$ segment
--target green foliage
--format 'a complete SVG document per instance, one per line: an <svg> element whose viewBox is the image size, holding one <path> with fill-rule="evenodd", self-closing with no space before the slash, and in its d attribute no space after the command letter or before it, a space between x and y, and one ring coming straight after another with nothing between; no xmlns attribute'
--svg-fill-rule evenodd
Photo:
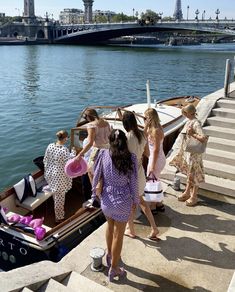
<svg viewBox="0 0 235 292"><path fill-rule="evenodd" d="M4 17L0 17L0 24L4 25L4 24L8 23L17 22L22 22L22 17L20 16L16 16L12 17L10 16L6 16Z"/></svg>
<svg viewBox="0 0 235 292"><path fill-rule="evenodd" d="M156 22L160 19L160 16L158 15L159 14L151 10L146 10L146 12L145 13L141 13L141 19L145 21Z"/></svg>

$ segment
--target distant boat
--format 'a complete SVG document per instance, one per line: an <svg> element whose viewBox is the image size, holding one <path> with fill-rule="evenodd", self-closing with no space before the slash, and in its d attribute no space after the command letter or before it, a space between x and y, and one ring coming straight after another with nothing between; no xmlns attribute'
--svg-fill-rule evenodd
<svg viewBox="0 0 235 292"><path fill-rule="evenodd" d="M151 36L139 36L131 35L129 36L125 36L113 39L110 39L107 43L107 44L112 45L136 46L157 45L162 43L157 37Z"/></svg>
<svg viewBox="0 0 235 292"><path fill-rule="evenodd" d="M168 41L167 40L166 45L171 46L179 46L196 45L201 45L201 43L197 40L195 38L181 37L170 37Z"/></svg>

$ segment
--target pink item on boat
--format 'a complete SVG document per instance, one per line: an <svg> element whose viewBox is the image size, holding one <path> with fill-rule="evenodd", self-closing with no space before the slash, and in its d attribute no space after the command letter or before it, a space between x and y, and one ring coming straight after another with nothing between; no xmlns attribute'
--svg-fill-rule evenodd
<svg viewBox="0 0 235 292"><path fill-rule="evenodd" d="M17 214L13 214L15 215L12 215L8 217L7 216L7 220L8 222L17 223L20 221L21 217L21 216Z"/></svg>
<svg viewBox="0 0 235 292"><path fill-rule="evenodd" d="M75 159L77 158L69 159L67 162L64 169L65 172L68 177L73 178L80 176L81 176L87 172L88 167L86 161L81 156L79 160Z"/></svg>
<svg viewBox="0 0 235 292"><path fill-rule="evenodd" d="M44 218L43 216L43 218L33 219L29 224L29 226L33 228L34 229L37 227L39 227L43 224Z"/></svg>
<svg viewBox="0 0 235 292"><path fill-rule="evenodd" d="M29 225L29 224L32 220L33 216L31 215L29 216L24 216L20 218L19 223L26 224L24 225Z"/></svg>
<svg viewBox="0 0 235 292"><path fill-rule="evenodd" d="M46 233L46 229L43 227L39 226L35 228L34 233L36 237L37 240L39 241L43 239Z"/></svg>

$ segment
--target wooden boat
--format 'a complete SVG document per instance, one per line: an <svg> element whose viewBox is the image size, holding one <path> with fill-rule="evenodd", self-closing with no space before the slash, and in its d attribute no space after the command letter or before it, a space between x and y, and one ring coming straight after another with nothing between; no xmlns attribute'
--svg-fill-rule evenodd
<svg viewBox="0 0 235 292"><path fill-rule="evenodd" d="M65 211L67 220L57 225L54 220L53 195L50 191L41 191L42 187L46 185L43 172L42 170L37 170L33 175L38 190L37 197L28 197L21 204L17 198L14 187L9 188L0 194L0 207L7 208L6 215L7 218L15 214L22 216L26 216L31 215L35 218L45 218L42 226L47 231L42 239L37 241L33 229L22 224L8 223L0 220L0 269L7 271L19 267L43 260L51 260L57 262L70 250L74 247L98 227L106 221L100 209L86 208L84 204L89 198L89 191L83 183L82 179L86 179L86 176L73 179L73 188L66 194ZM121 119L121 115L124 111L129 110L134 111L140 128L143 129L144 124L143 115L148 106L154 107L158 111L165 135L164 149L166 153L170 150L179 132L185 123L185 119L181 113L181 107L192 102L196 105L199 101L199 97L176 97L155 104L151 103L138 104L118 107L112 106L99 106L93 107L115 128L123 129ZM83 140L87 135L86 121L80 117L76 127L71 129L71 147L75 146L78 152L81 149Z"/></svg>

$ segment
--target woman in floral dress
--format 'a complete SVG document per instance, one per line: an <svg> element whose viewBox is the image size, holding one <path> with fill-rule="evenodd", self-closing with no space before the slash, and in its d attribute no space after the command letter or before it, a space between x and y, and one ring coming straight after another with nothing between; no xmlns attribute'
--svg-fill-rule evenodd
<svg viewBox="0 0 235 292"><path fill-rule="evenodd" d="M182 133L185 133L182 142L179 152L176 155L170 162L169 164L176 167L179 171L187 176L187 182L185 190L178 198L179 201L187 202L186 203L187 206L194 206L197 204L198 198L197 194L200 182L201 183L205 181L202 157L202 154L194 153L190 153L185 151L186 141L191 137L203 143L207 138L203 133L200 121L196 117L196 108L191 104L186 106L182 110L183 115L188 118Z"/></svg>
<svg viewBox="0 0 235 292"><path fill-rule="evenodd" d="M56 223L59 223L64 220L65 213L64 210L65 199L65 195L72 187L72 178L70 178L65 174L64 169L66 162L71 158L75 157L76 153L73 150L71 154L68 149L65 145L68 139L68 134L66 130L62 130L56 133L57 141L53 143L49 144L46 150L43 161L45 170L44 175L47 182L50 188L53 193L55 215Z"/></svg>
<svg viewBox="0 0 235 292"><path fill-rule="evenodd" d="M126 272L123 268L118 266L120 259L121 252L123 241L123 237L126 225L132 210L139 202L138 189L138 180L137 159L135 155L129 152L127 144L127 139L124 132L120 130L112 130L109 139L110 149L101 149L95 162L94 175L92 189L92 198L94 199L97 195L96 191L101 179L102 181L102 189L100 194L101 206L103 212L107 220L106 238L107 248L107 252L106 259L109 270L108 277L111 282L115 276L125 276Z"/></svg>

